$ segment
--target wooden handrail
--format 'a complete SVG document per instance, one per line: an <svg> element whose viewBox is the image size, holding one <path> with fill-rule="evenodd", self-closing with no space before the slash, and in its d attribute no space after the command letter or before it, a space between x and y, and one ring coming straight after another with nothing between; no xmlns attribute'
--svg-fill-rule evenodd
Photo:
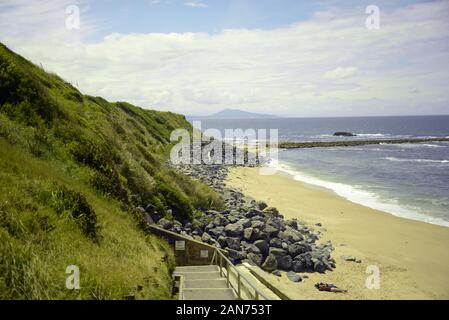
<svg viewBox="0 0 449 320"><path fill-rule="evenodd" d="M222 274L223 260L226 264L226 278L227 286L232 288L236 292L239 299L242 299L242 295L241 293L242 289L242 285L244 286L248 286L255 291L253 296L255 300L259 300L261 296L264 300L270 300L270 298L264 295L261 291L251 284L251 283L233 264L220 250L216 249L218 255L216 258L220 257L220 275ZM230 280L230 273L231 269L236 273L237 277L236 276L237 282L237 287L236 289ZM243 279L248 284L246 284L241 280Z"/></svg>

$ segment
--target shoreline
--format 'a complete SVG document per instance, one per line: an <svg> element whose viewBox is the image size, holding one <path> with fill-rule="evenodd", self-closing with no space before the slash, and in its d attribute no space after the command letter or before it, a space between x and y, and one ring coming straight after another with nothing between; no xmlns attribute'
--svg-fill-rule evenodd
<svg viewBox="0 0 449 320"><path fill-rule="evenodd" d="M293 299L449 299L449 251L446 247L449 242L449 228L415 220L400 217L354 203L339 196L332 191L296 180L284 173L267 176L260 176L257 168L249 168L240 167L230 169L227 181L227 186L238 189L256 199L265 201L271 206L277 207L287 219L298 218L311 225L321 224L323 227L315 227L323 241L328 240L334 242L335 250L332 255L337 262L337 268L333 271L322 274L309 274L309 278L298 284L289 282L284 275L280 279L272 275L266 277ZM378 290L365 288L367 266L377 266L381 274L381 286ZM340 294L320 292L312 286L317 282L329 282L348 290L348 294ZM342 260L341 255L357 256L363 263L356 263Z"/></svg>
<svg viewBox="0 0 449 320"><path fill-rule="evenodd" d="M411 209L398 203L393 203L387 199L380 198L377 194L358 188L346 183L335 182L321 179L307 173L301 172L287 166L289 165L279 163L278 165L271 167L277 170L278 173L286 176L294 180L307 185L317 187L323 190L331 192L344 199L351 202L398 217L410 220L422 222L430 224L449 228L449 222L440 218L423 214L413 209Z"/></svg>

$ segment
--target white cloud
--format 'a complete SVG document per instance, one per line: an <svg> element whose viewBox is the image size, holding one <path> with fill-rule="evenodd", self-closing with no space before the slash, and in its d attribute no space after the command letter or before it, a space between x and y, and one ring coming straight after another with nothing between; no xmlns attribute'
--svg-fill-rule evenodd
<svg viewBox="0 0 449 320"><path fill-rule="evenodd" d="M112 34L94 43L38 31L33 36L20 37L21 33L0 28L0 39L15 50L71 82L79 84L81 90L89 94L102 96L111 100L129 101L141 106L190 114L207 114L231 107L260 112L302 116L449 113L449 95L447 91L449 76L449 2L436 2L415 5L389 12L382 11L381 29L368 31L364 26L365 16L359 12L321 13L304 22L270 30L251 30L245 29L225 30L218 34L188 33ZM0 18L14 19L14 11L0 14ZM419 88L419 94L410 94L410 88Z"/></svg>
<svg viewBox="0 0 449 320"><path fill-rule="evenodd" d="M328 71L322 76L326 79L330 79L334 80L337 79L341 79L351 77L357 74L358 68L356 67L337 67L336 69L329 71Z"/></svg>
<svg viewBox="0 0 449 320"><path fill-rule="evenodd" d="M189 2L184 2L185 6L187 6L195 8L206 8L210 7L206 4L198 1L191 1Z"/></svg>

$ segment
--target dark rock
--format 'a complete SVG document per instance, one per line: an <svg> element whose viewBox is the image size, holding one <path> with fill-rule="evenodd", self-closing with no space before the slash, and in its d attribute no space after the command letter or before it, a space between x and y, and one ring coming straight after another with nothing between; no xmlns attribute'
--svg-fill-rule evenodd
<svg viewBox="0 0 449 320"><path fill-rule="evenodd" d="M168 230L172 228L173 226L173 222L168 220L164 218L163 218L159 220L157 224L164 229Z"/></svg>
<svg viewBox="0 0 449 320"><path fill-rule="evenodd" d="M245 230L244 228L243 238L249 241L251 241L252 240L254 235L253 234L253 230L255 229L251 228L246 228Z"/></svg>
<svg viewBox="0 0 449 320"><path fill-rule="evenodd" d="M251 226L252 228L263 229L265 224L264 223L264 222L256 220L252 220L251 222Z"/></svg>
<svg viewBox="0 0 449 320"><path fill-rule="evenodd" d="M267 214L265 215L279 216L279 212L276 208L272 207L265 207L267 208L263 209L263 213Z"/></svg>
<svg viewBox="0 0 449 320"><path fill-rule="evenodd" d="M270 247L281 248L282 248L282 241L278 238L275 238L271 239L269 243Z"/></svg>
<svg viewBox="0 0 449 320"><path fill-rule="evenodd" d="M262 260L263 259L262 255L257 253L249 252L247 255L247 259L255 264L255 265L260 266L261 266Z"/></svg>
<svg viewBox="0 0 449 320"><path fill-rule="evenodd" d="M287 222L286 220L286 225L290 227L295 230L298 230L298 225L297 220L288 220Z"/></svg>
<svg viewBox="0 0 449 320"><path fill-rule="evenodd" d="M243 228L249 228L251 225L251 220L246 218L244 219L243 219L237 222L243 226Z"/></svg>
<svg viewBox="0 0 449 320"><path fill-rule="evenodd" d="M242 236L243 232L243 226L240 224L236 223L232 223L227 225L226 225L224 229L225 233L229 236L236 237Z"/></svg>
<svg viewBox="0 0 449 320"><path fill-rule="evenodd" d="M293 282L301 282L302 280L301 276L294 272L290 271L288 273L287 271L287 275L286 273L288 279Z"/></svg>
<svg viewBox="0 0 449 320"><path fill-rule="evenodd" d="M277 261L276 257L272 255L268 255L261 267L266 271L271 272L277 269Z"/></svg>
<svg viewBox="0 0 449 320"><path fill-rule="evenodd" d="M258 201L256 204L256 205L259 210L263 210L269 206L263 201Z"/></svg>
<svg viewBox="0 0 449 320"><path fill-rule="evenodd" d="M276 257L279 257L287 255L287 252L283 249L274 247L270 247L269 250L269 255L272 255Z"/></svg>
<svg viewBox="0 0 449 320"><path fill-rule="evenodd" d="M208 233L214 237L214 238L218 238L221 235L223 235L224 229L224 227L222 226L221 226L208 230Z"/></svg>
<svg viewBox="0 0 449 320"><path fill-rule="evenodd" d="M296 243L289 245L287 250L292 257L296 257L296 256L311 250L311 249L310 245L303 242L299 242L297 243Z"/></svg>
<svg viewBox="0 0 449 320"><path fill-rule="evenodd" d="M240 251L228 248L224 249L228 252L228 256L234 263L243 259L246 257L244 253Z"/></svg>
<svg viewBox="0 0 449 320"><path fill-rule="evenodd" d="M239 250L240 248L240 238L236 237L226 237L225 239L227 247L235 250Z"/></svg>
<svg viewBox="0 0 449 320"><path fill-rule="evenodd" d="M359 263L363 262L360 260L362 259L357 258L353 256L343 255L345 256L341 256L341 258L345 261Z"/></svg>
<svg viewBox="0 0 449 320"><path fill-rule="evenodd" d="M245 247L245 251L259 254L260 253L261 253L260 249L256 246L253 244L247 244Z"/></svg>
<svg viewBox="0 0 449 320"><path fill-rule="evenodd" d="M275 236L279 233L279 229L270 224L266 224L263 229L262 232L270 236Z"/></svg>
<svg viewBox="0 0 449 320"><path fill-rule="evenodd" d="M302 272L306 271L306 268L303 262L299 260L293 260L292 263L292 270L296 272Z"/></svg>
<svg viewBox="0 0 449 320"><path fill-rule="evenodd" d="M229 220L224 217L221 215L217 216L213 221L214 225L218 227L219 226L225 226L229 224Z"/></svg>
<svg viewBox="0 0 449 320"><path fill-rule="evenodd" d="M208 233L204 232L202 236L202 240L203 242L210 243L212 239L210 235Z"/></svg>
<svg viewBox="0 0 449 320"><path fill-rule="evenodd" d="M332 135L337 136L352 137L357 135L350 132L339 131L341 132L336 132Z"/></svg>
<svg viewBox="0 0 449 320"><path fill-rule="evenodd" d="M254 243L254 244L263 254L267 254L269 250L269 248L268 244L266 240L256 240Z"/></svg>
<svg viewBox="0 0 449 320"><path fill-rule="evenodd" d="M299 241L303 240L303 236L298 232L292 229L286 229L286 230L279 233L279 238L280 238L285 241L291 243L295 243Z"/></svg>
<svg viewBox="0 0 449 320"><path fill-rule="evenodd" d="M225 248L227 246L226 237L222 235L218 237L217 240L217 241L222 248Z"/></svg>
<svg viewBox="0 0 449 320"><path fill-rule="evenodd" d="M275 270L271 272L272 274L278 277L282 277L280 276L282 275L280 270Z"/></svg>
<svg viewBox="0 0 449 320"><path fill-rule="evenodd" d="M290 270L292 266L292 260L291 256L287 255L283 255L285 256L281 256L277 257L278 268L279 268L283 270Z"/></svg>
<svg viewBox="0 0 449 320"><path fill-rule="evenodd" d="M322 261L318 260L317 260L312 263L314 263L313 267L314 271L321 273L324 273L326 269L326 267Z"/></svg>

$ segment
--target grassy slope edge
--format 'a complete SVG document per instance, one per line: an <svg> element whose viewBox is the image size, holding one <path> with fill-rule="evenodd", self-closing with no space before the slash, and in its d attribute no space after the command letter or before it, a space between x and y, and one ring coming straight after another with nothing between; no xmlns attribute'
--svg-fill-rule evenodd
<svg viewBox="0 0 449 320"><path fill-rule="evenodd" d="M54 74L50 74L0 44L0 299L120 299L132 293L139 298L165 299L170 297L170 273L174 264L173 253L164 241L146 232L143 214L135 208L152 203L163 217L193 220L198 208L220 207L219 197L206 186L172 170L166 163L170 145L170 132L176 128L192 129L183 116L167 112L145 110L123 102L111 103L99 97L86 96ZM66 290L66 268L69 264L80 267L80 290Z"/></svg>

